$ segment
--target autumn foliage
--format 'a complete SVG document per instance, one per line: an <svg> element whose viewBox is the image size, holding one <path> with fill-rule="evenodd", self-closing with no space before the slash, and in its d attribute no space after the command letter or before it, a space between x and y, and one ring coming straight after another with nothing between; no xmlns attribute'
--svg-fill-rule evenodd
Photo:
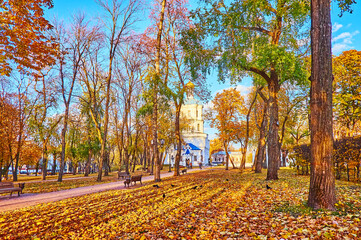
<svg viewBox="0 0 361 240"><path fill-rule="evenodd" d="M160 188L155 188L152 184L128 190L115 190L83 196L15 211L0 213L0 239L47 239L51 238L78 239L183 239L264 239L268 238L299 239L305 238L314 239L325 239L329 238L338 239L347 237L353 239L361 237L360 220L361 201L360 194L360 185L352 186L342 182L337 183L339 194L335 212L313 211L305 206L308 188L308 177L302 176L295 176L293 171L287 170L280 170L281 181L264 181L265 175L255 175L250 172L240 175L238 171L212 170L165 180L158 184ZM272 189L266 189L266 184L270 185Z"/></svg>
<svg viewBox="0 0 361 240"><path fill-rule="evenodd" d="M0 70L0 75L9 75L14 67L12 63L16 63L17 69L22 71L28 68L39 70L50 64L54 63L54 58L56 46L52 40L46 36L46 31L52 28L48 21L43 16L44 13L43 8L51 8L53 5L51 0L29 0L25 1L13 0L0 1Z"/></svg>

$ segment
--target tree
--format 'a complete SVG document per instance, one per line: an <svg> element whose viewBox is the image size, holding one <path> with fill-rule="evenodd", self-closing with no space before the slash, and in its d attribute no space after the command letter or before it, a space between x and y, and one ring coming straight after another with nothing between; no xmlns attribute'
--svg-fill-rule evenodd
<svg viewBox="0 0 361 240"><path fill-rule="evenodd" d="M230 143L236 140L240 129L243 129L240 124L242 114L244 111L244 100L239 91L234 88L230 88L222 91L221 93L218 93L212 101L213 105L211 115L207 117L209 117L211 122L210 123L211 127L215 127L218 131L217 135L218 135L223 144L223 147L226 153L226 170L228 170L229 156L228 150Z"/></svg>
<svg viewBox="0 0 361 240"><path fill-rule="evenodd" d="M100 155L99 169L97 181L102 181L103 166L107 163L107 141L109 126L109 116L110 106L113 100L112 95L112 90L114 70L114 65L116 61L118 50L129 36L130 27L134 24L136 20L135 16L140 7L140 2L136 0L129 1L129 2L114 0L109 3L108 1L98 0L98 4L102 7L106 14L104 18L100 20L102 25L106 27L107 31L103 35L103 40L107 40L107 44L93 43L91 48L88 49L86 57L88 61L83 61L81 80L85 83L84 89L85 95L82 99L86 104L97 131L97 136L101 146ZM106 58L107 64L101 63L102 50L107 52ZM101 68L105 65L105 69Z"/></svg>
<svg viewBox="0 0 361 240"><path fill-rule="evenodd" d="M158 99L159 83L161 80L161 69L160 71L161 63L161 53L162 35L164 19L165 9L167 0L161 0L161 7L160 16L158 24L158 29L156 43L156 51L155 66L155 70L153 78L154 89L153 90L153 124L153 137L154 145L153 143L154 151L154 156L153 156L155 164L155 169L154 180L157 182L161 181L160 176L160 166L161 164L159 155L158 142Z"/></svg>
<svg viewBox="0 0 361 240"><path fill-rule="evenodd" d="M58 182L61 182L63 175L65 158L66 140L66 135L68 126L69 114L69 109L72 98L74 87L79 77L81 65L84 60L85 55L91 44L98 36L98 28L96 27L90 28L85 19L85 15L74 15L71 28L66 30L62 24L55 24L54 34L57 40L58 38L59 54L59 83L65 108L64 112L63 125L61 133L61 138L62 146Z"/></svg>
<svg viewBox="0 0 361 240"><path fill-rule="evenodd" d="M139 120L137 114L139 106L138 100L139 100L141 93L143 80L145 61L142 56L141 43L137 40L138 36L131 36L127 42L118 52L120 58L117 62L115 70L115 80L114 78L115 85L119 90L115 93L118 103L113 108L114 115L116 140L120 157L125 165L125 170L129 175L129 168L130 158L136 147L133 140L137 140L138 138L133 139L134 130L138 133ZM119 120L121 117L121 123Z"/></svg>
<svg viewBox="0 0 361 240"><path fill-rule="evenodd" d="M56 44L46 36L45 32L53 27L48 22L43 16L43 8L49 8L53 7L52 0L29 0L25 1L11 0L2 0L0 4L0 75L9 75L14 68L13 63L17 64L17 69L25 73L27 68L29 69L40 70L46 66L54 64L56 55Z"/></svg>
<svg viewBox="0 0 361 240"><path fill-rule="evenodd" d="M29 120L29 127L31 127L34 138L42 145L42 179L46 181L47 172L48 150L48 146L51 136L55 130L56 127L61 120L61 117L55 115L53 116L49 116L52 108L56 107L57 103L56 89L54 82L54 78L51 74L51 68L47 68L37 74L36 80L34 88L39 94L41 100L38 102L34 108L34 112Z"/></svg>
<svg viewBox="0 0 361 240"><path fill-rule="evenodd" d="M358 124L360 123L361 117L360 97L361 87L361 51L354 50L350 50L344 52L339 56L333 58L333 72L334 76L333 89L334 115L334 119L339 127L337 130L336 137L353 137L357 131Z"/></svg>
<svg viewBox="0 0 361 240"><path fill-rule="evenodd" d="M311 111L310 118L311 142L311 172L308 205L314 209L323 208L333 210L336 202L335 187L335 180L332 157L333 143L332 114L332 83L333 79L332 74L331 32L332 32L331 24L330 9L330 1L326 0L311 0L311 48L312 56L310 102ZM342 13L346 11L353 11L349 8L356 1L352 0L337 0Z"/></svg>
<svg viewBox="0 0 361 240"><path fill-rule="evenodd" d="M259 83L267 83L269 94L269 121L268 152L269 166L267 174L267 180L278 179L279 146L278 139L279 122L278 117L278 92L283 82L288 81L305 81L305 75L302 62L300 57L307 46L304 42L304 25L307 21L309 12L309 6L307 1L247 1L235 1L226 6L224 1L214 1L210 4L207 0L204 8L198 8L192 15L196 22L194 26L186 33L182 44L188 53L188 63L192 68L194 76L199 72L207 73L211 67L217 67L220 81L229 78L236 81L246 74L250 75Z"/></svg>

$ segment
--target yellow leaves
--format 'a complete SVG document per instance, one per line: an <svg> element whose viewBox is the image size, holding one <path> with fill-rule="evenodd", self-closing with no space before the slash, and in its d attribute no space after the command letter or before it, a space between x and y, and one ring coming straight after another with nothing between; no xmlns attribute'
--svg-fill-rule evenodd
<svg viewBox="0 0 361 240"><path fill-rule="evenodd" d="M0 213L0 239L7 239L6 236L13 236L13 238L30 239L36 236L42 239L50 239L56 237L67 239L163 239L225 239L229 238L242 239L282 238L287 239L319 238L331 236L336 239L348 233L351 240L360 235L360 212L350 212L341 216L334 216L330 214L314 213L314 218L302 208L307 192L307 178L295 175L287 170L280 170L281 181L266 182L278 191L267 191L265 187L264 174L257 176L247 171L242 175L235 171L213 170L166 180L159 183L161 189L154 189L151 184L127 191L111 191L74 198L9 213ZM355 191L352 196L343 191L339 198L338 204L348 208L351 200L354 207L361 208L360 199L360 192ZM193 191L192 186L204 185ZM173 189L170 184L178 185ZM167 198L161 197L164 192ZM222 180L228 178L228 182Z"/></svg>

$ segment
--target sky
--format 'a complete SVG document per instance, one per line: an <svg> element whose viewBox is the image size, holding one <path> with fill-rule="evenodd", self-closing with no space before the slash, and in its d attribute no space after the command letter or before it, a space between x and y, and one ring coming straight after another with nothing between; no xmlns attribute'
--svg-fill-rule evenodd
<svg viewBox="0 0 361 240"><path fill-rule="evenodd" d="M342 17L338 16L340 12L334 1L332 1L333 5L331 10L332 26L332 49L333 55L339 55L344 51L352 49L361 50L361 4L355 4L353 7L353 13L344 13ZM85 13L91 18L96 18L99 14L100 7L96 4L94 0L53 0L54 6L53 8L45 12L47 19L52 19L54 16L60 19L63 19L65 23L70 20L72 15L80 11ZM207 78L208 84L213 97L224 89L232 87L229 83L222 84L218 82L215 73ZM236 86L243 94L247 94L252 84L251 79L245 78L241 83ZM149 24L147 9L141 16L142 21L137 24L137 31L143 31ZM206 122L205 127L205 132L209 133L210 140L216 137L216 131L210 128ZM196 1L192 1L193 5L190 7L195 7ZM151 0L146 0L146 2L151 3ZM146 10L149 6L145 6ZM207 107L210 104L206 104Z"/></svg>

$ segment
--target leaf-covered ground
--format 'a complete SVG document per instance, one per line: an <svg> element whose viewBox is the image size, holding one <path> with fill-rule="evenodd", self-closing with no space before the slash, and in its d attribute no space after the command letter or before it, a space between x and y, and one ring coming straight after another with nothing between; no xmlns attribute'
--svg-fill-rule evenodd
<svg viewBox="0 0 361 240"><path fill-rule="evenodd" d="M296 176L292 170L280 170L280 180L266 182L264 174L258 175L248 172L241 174L236 170L229 171L221 170L211 170L170 179L157 183L161 188L153 187L153 183L145 186L127 190L116 190L79 197L11 212L0 213L0 239L160 239L298 239L356 239L361 238L361 223L360 219L361 201L360 185L352 185L342 182L337 183L338 198L337 211L333 212L324 211L314 212L305 206L308 189L308 177ZM271 190L266 189L265 184L272 186Z"/></svg>
<svg viewBox="0 0 361 240"><path fill-rule="evenodd" d="M37 182L25 183L25 187L23 191L23 193L44 193L57 191L75 188L94 185L98 184L102 184L111 182L118 181L117 177L113 174L111 175L103 178L102 182L97 182L95 177L85 178L87 177L80 177L76 179L67 180L61 181L63 182L51 181Z"/></svg>

